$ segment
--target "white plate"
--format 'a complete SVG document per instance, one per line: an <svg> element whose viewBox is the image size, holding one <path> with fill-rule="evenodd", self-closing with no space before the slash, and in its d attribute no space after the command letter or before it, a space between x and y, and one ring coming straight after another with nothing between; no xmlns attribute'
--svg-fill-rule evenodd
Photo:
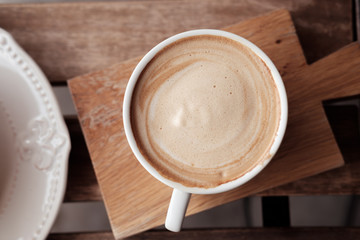
<svg viewBox="0 0 360 240"><path fill-rule="evenodd" d="M21 49L7 32L0 28L0 239L12 240L45 239L51 228L63 199L66 183L68 158L70 147L70 140L68 132L51 88L45 76L31 58Z"/></svg>

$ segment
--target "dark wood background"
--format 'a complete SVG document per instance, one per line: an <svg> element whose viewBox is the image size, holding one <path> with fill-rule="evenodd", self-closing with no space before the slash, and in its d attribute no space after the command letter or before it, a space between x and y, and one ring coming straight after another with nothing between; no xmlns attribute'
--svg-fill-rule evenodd
<svg viewBox="0 0 360 240"><path fill-rule="evenodd" d="M184 0L172 1L168 0L150 1L140 0L103 3L19 4L0 5L0 26L12 33L16 41L30 54L43 70L53 85L65 85L67 79L92 71L98 70L123 60L143 54L158 42L162 40L164 35L169 35L191 28L210 27L217 28L256 16L280 8L285 8L290 10L299 38L308 62L314 62L355 40L357 33L355 0L336 0L332 1L320 0L299 1L293 0L247 1L243 2L232 0L217 1L203 0L198 1ZM257 195L264 196L313 195L336 194L360 194L360 161L359 110L355 105L340 106L336 103L344 100L324 103L325 110L346 163L344 167L266 191ZM134 237L132 239L158 239L162 238L189 239L209 237L223 239L246 239L251 237L258 239L287 239L292 236L296 239L317 239L321 238L334 239L355 239L359 234L359 228L311 228L307 229L251 229L188 231L175 235L164 232L151 231ZM71 135L72 147L69 163L68 185L64 201L87 201L102 200L83 136L76 116L66 116L66 121ZM99 234L50 235L49 239L112 239L112 233L97 233ZM160 25L153 25L151 20L160 14L164 20ZM104 20L113 15L116 27L112 28ZM166 26L180 22L182 26L170 31ZM359 101L359 96L354 96L355 101Z"/></svg>

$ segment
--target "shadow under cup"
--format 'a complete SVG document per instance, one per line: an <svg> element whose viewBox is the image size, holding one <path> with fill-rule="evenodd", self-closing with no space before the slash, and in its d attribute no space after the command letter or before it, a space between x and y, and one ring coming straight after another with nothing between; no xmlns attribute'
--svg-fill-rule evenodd
<svg viewBox="0 0 360 240"><path fill-rule="evenodd" d="M278 149L284 135L287 121L287 98L282 80L274 64L260 49L250 42L236 35L224 31L204 29L181 33L163 41L146 54L133 71L125 92L123 110L124 127L127 139L134 154L145 169L160 181L174 189L165 224L166 228L172 231L179 231L183 220L191 193L204 194L220 193L240 186L255 176L266 166Z"/></svg>

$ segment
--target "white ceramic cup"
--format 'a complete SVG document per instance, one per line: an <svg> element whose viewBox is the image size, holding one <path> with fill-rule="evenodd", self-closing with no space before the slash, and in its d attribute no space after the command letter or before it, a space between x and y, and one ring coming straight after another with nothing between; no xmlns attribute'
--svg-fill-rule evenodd
<svg viewBox="0 0 360 240"><path fill-rule="evenodd" d="M134 87L141 73L145 67L156 54L166 46L180 39L191 36L204 35L212 35L221 36L232 39L249 48L262 59L270 70L278 91L280 99L281 113L279 127L270 150L270 156L274 156L279 147L284 135L287 123L288 109L286 91L280 75L275 66L266 54L251 42L237 35L227 32L219 30L203 29L184 32L173 36L160 43L152 49L143 57L134 70L129 81L125 92L123 106L123 120L125 133L129 144L134 154L143 167L153 176L160 181L174 189L172 195L169 206L165 223L165 226L168 230L176 232L180 231L190 197L191 193L200 194L212 194L224 192L235 188L247 182L259 173L270 161L272 157L264 161L242 176L234 180L212 188L187 187L177 182L172 181L164 177L158 173L140 152L136 143L132 129L130 118L130 109Z"/></svg>

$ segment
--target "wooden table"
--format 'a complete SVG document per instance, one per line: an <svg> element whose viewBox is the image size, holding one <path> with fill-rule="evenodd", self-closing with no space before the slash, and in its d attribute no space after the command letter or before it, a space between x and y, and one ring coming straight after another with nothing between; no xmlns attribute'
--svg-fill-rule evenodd
<svg viewBox="0 0 360 240"><path fill-rule="evenodd" d="M311 1L305 3L277 0L240 3L234 0L227 0L219 2L205 0L194 2L189 0L175 1L161 1L126 1L115 3L78 3L48 4L6 5L0 6L0 25L12 33L14 37L42 68L53 85L66 85L66 80L81 74L100 69L120 61L143 54L152 46L161 40L163 34L172 35L175 29L165 28L161 26L139 25L137 21L151 19L151 13L163 13L168 25L178 21L195 21L199 25L192 25L193 29L210 25L218 28L232 23L235 18L239 21L279 8L286 8L290 10L301 43L309 64L356 40L356 29L353 25L353 10L352 1ZM359 128L360 110L354 105L338 105L342 100L324 102L324 107L335 136L346 163L343 167L256 194L260 196L323 195L351 195L360 193L360 141ZM267 228L188 230L175 235L165 231L149 231L132 237L129 239L201 239L206 238L229 239L249 238L258 239L326 239L350 239L360 235L360 228L295 228L287 227ZM64 201L93 201L102 200L101 195L78 120L76 116L64 116L71 135L72 147L69 162L68 184ZM66 44L71 35L71 30L77 30L79 20L84 19L87 25L83 33L107 23L99 23L92 16L98 14L99 9L122 19L124 26L118 26L123 33L124 42L115 43L108 39L83 41L84 39L72 39L72 47ZM47 239L114 239L111 231L102 233L52 234ZM56 32L43 36L42 41L37 40L42 31L54 27L67 28L68 36L59 36ZM137 37L136 32L150 27L153 34L144 40ZM57 54L53 54L52 48L68 46ZM75 21L61 22L67 16L72 16ZM49 17L53 19L45 23L39 20ZM355 96L353 101L360 101L360 96ZM88 59L82 58L85 54L92 56ZM177 33L187 29L176 29ZM188 19L181 19L185 14ZM132 39L131 45L129 41L130 35ZM194 9L189 14L188 9ZM86 15L79 14L86 11Z"/></svg>

